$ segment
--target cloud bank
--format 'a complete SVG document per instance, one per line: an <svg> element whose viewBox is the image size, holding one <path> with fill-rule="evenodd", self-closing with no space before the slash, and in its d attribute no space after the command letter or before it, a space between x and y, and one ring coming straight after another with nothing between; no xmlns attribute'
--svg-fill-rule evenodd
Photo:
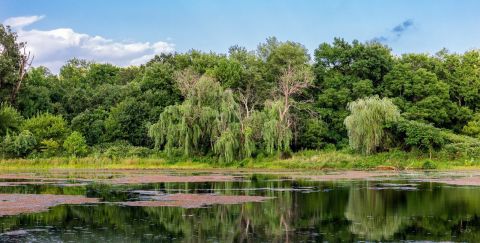
<svg viewBox="0 0 480 243"><path fill-rule="evenodd" d="M83 33L79 33L70 28L60 28L49 30L24 29L28 26L43 19L46 16L20 16L6 19L3 23L12 27L13 30L17 32L19 41L27 42L27 50L31 52L35 57L33 66L45 66L55 73L59 71L60 67L68 60L74 57L99 62L107 62L121 66L138 65L146 62L157 54L164 53L172 53L175 49L175 45L172 43L160 41L152 43L148 42L122 42L116 41L99 36L93 36Z"/></svg>
<svg viewBox="0 0 480 243"><path fill-rule="evenodd" d="M383 43L394 41L399 39L409 30L414 26L414 24L413 20L409 19L408 19L392 28L386 35L384 35L373 38L373 41L375 41Z"/></svg>

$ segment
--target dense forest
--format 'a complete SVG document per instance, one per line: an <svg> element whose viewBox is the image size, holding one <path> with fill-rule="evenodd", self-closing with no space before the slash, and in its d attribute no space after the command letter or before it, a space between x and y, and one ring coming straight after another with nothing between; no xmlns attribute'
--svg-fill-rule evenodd
<svg viewBox="0 0 480 243"><path fill-rule="evenodd" d="M287 159L295 150L350 149L359 153L370 154L394 150L419 151L431 156L436 151L446 151L453 156L477 157L480 152L480 144L477 139L480 135L480 51L474 50L459 54L441 50L435 54L413 54L394 55L389 47L375 41L350 43L338 37L331 43L322 43L314 50L313 59L302 44L269 38L255 50L248 50L240 46L232 46L226 54L208 53L192 50L188 52L158 55L143 65L124 67L75 59L69 61L54 75L46 67L30 67L31 58L25 51L25 46L9 28L0 25L0 158L41 158L71 156L145 157L155 155L180 158L207 157L221 163L272 155Z"/></svg>

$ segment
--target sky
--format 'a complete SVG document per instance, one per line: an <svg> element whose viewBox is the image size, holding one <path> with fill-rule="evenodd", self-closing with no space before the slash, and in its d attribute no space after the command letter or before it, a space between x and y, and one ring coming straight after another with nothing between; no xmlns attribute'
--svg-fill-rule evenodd
<svg viewBox="0 0 480 243"><path fill-rule="evenodd" d="M226 53L231 45L241 45L252 51L268 37L274 36L283 41L289 40L303 43L311 54L321 43L332 42L334 37L340 37L350 41L356 39L363 42L374 40L379 41L389 46L395 54L410 53L434 53L443 48L460 53L468 50L480 48L480 1L476 0L277 0L156 0L106 1L93 0L0 0L0 22L11 26L18 34L19 40L26 41L29 49L35 55L34 66L46 66L55 72L69 59L74 57L101 62L107 62L122 66L143 64L158 53L184 52L193 49L209 52Z"/></svg>

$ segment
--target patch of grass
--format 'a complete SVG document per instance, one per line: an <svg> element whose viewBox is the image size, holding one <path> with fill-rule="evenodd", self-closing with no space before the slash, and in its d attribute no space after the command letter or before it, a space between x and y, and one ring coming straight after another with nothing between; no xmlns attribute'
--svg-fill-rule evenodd
<svg viewBox="0 0 480 243"><path fill-rule="evenodd" d="M273 155L269 156L259 155L255 158L250 158L230 163L222 163L209 156L190 158L177 157L173 158L159 157L139 158L135 157L129 158L90 157L80 158L69 158L61 157L57 158L9 159L0 159L0 170L53 169L57 168L64 169L213 169L217 168L238 169L270 169L307 170L319 170L326 169L349 170L393 169L397 170L412 169L468 169L480 168L480 159L463 157L453 158L441 152L436 153L431 157L427 154L417 151L406 152L397 150L366 156L347 150L327 150L321 151L307 150L293 153L291 158L281 160L280 155Z"/></svg>

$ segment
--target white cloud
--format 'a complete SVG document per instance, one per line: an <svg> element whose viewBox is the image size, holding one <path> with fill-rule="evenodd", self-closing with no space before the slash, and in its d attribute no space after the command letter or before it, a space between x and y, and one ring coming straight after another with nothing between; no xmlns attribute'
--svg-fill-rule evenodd
<svg viewBox="0 0 480 243"><path fill-rule="evenodd" d="M122 42L116 41L99 36L92 36L87 34L75 32L72 28L61 28L49 30L37 30L35 29L27 30L23 28L37 21L41 20L44 16L29 16L27 17L16 17L5 20L3 24L12 26L17 33L20 41L27 42L27 48L35 57L34 66L46 66L53 72L58 72L59 68L69 59L76 57L81 59L92 60L99 62L106 62L122 66L137 65L144 63L157 54L173 52L175 45L171 43L159 41L154 43L146 42Z"/></svg>
<svg viewBox="0 0 480 243"><path fill-rule="evenodd" d="M39 16L34 15L36 16L29 16L13 17L8 19L4 21L4 24L7 25L11 26L13 28L21 28L21 27L29 25L42 19L46 16L43 15Z"/></svg>

